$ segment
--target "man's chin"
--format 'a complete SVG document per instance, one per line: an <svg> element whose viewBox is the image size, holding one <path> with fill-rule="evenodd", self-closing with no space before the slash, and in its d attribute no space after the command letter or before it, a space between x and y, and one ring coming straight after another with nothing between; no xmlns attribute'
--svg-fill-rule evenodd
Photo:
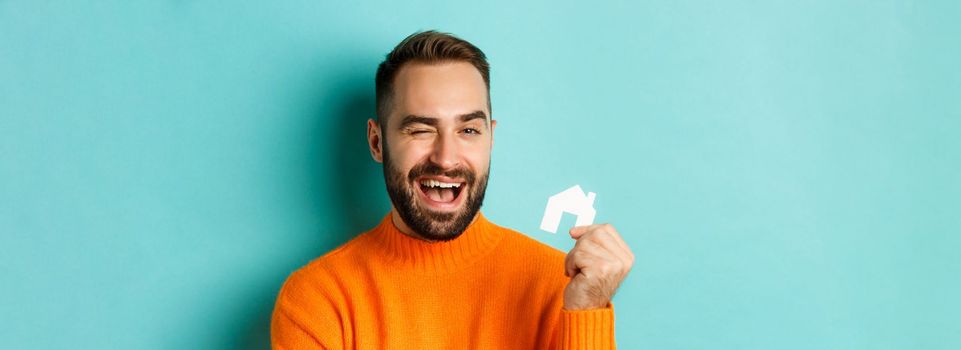
<svg viewBox="0 0 961 350"><path fill-rule="evenodd" d="M445 242L453 240L459 237L463 232L443 231L445 232L440 234L434 233L424 236L424 238L430 241L437 242Z"/></svg>
<svg viewBox="0 0 961 350"><path fill-rule="evenodd" d="M442 223L453 223L455 219L464 215L465 209L463 204L455 208L447 208L441 209L433 208L423 203L418 203L417 209L420 213L422 217L430 218L433 222Z"/></svg>
<svg viewBox="0 0 961 350"><path fill-rule="evenodd" d="M465 210L462 208L456 211L446 211L440 212L419 208L422 228L426 228L423 232L419 232L424 238L435 241L446 241L454 239L461 235L466 229L466 227L458 227L464 223Z"/></svg>

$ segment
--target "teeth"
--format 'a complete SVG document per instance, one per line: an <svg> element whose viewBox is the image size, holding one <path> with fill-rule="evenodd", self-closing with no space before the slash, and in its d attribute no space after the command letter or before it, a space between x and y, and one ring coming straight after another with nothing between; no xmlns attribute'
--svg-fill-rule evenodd
<svg viewBox="0 0 961 350"><path fill-rule="evenodd" d="M423 180L422 179L421 184L428 187L451 188L458 188L462 185L459 183L449 183L433 180L427 179L429 180Z"/></svg>

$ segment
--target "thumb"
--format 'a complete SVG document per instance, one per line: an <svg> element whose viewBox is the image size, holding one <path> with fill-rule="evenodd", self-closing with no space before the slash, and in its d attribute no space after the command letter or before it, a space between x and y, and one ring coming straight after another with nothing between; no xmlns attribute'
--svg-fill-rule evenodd
<svg viewBox="0 0 961 350"><path fill-rule="evenodd" d="M593 226L594 225L587 225L583 226L578 226L572 227L569 231L570 236L574 239L578 239L590 230Z"/></svg>

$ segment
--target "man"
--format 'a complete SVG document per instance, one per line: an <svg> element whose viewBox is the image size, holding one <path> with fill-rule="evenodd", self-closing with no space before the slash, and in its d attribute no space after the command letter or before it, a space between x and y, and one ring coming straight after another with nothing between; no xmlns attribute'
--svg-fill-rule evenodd
<svg viewBox="0 0 961 350"><path fill-rule="evenodd" d="M448 34L430 31L412 34L393 49L379 67L376 76L376 120L367 120L368 145L373 159L382 163L392 209L378 226L317 259L290 275L278 296L272 320L272 346L277 349L525 349L614 348L614 315L610 299L633 265L634 256L612 225L581 226L569 230L576 246L566 254L515 231L492 224L479 212L487 185L495 121L491 117L489 90L489 68L485 55L472 44Z"/></svg>

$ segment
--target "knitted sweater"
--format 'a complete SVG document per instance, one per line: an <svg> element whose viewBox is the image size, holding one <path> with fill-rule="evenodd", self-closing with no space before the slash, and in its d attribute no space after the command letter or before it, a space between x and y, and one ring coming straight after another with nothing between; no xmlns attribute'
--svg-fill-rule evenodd
<svg viewBox="0 0 961 350"><path fill-rule="evenodd" d="M389 215L376 227L311 262L290 275L284 284L276 301L271 324L271 340L274 349L614 349L614 313L612 304L603 309L573 311L563 310L563 291L569 280L564 273L564 253L512 230L495 225L479 213L462 235L448 242L429 242L409 237L398 230Z"/></svg>

